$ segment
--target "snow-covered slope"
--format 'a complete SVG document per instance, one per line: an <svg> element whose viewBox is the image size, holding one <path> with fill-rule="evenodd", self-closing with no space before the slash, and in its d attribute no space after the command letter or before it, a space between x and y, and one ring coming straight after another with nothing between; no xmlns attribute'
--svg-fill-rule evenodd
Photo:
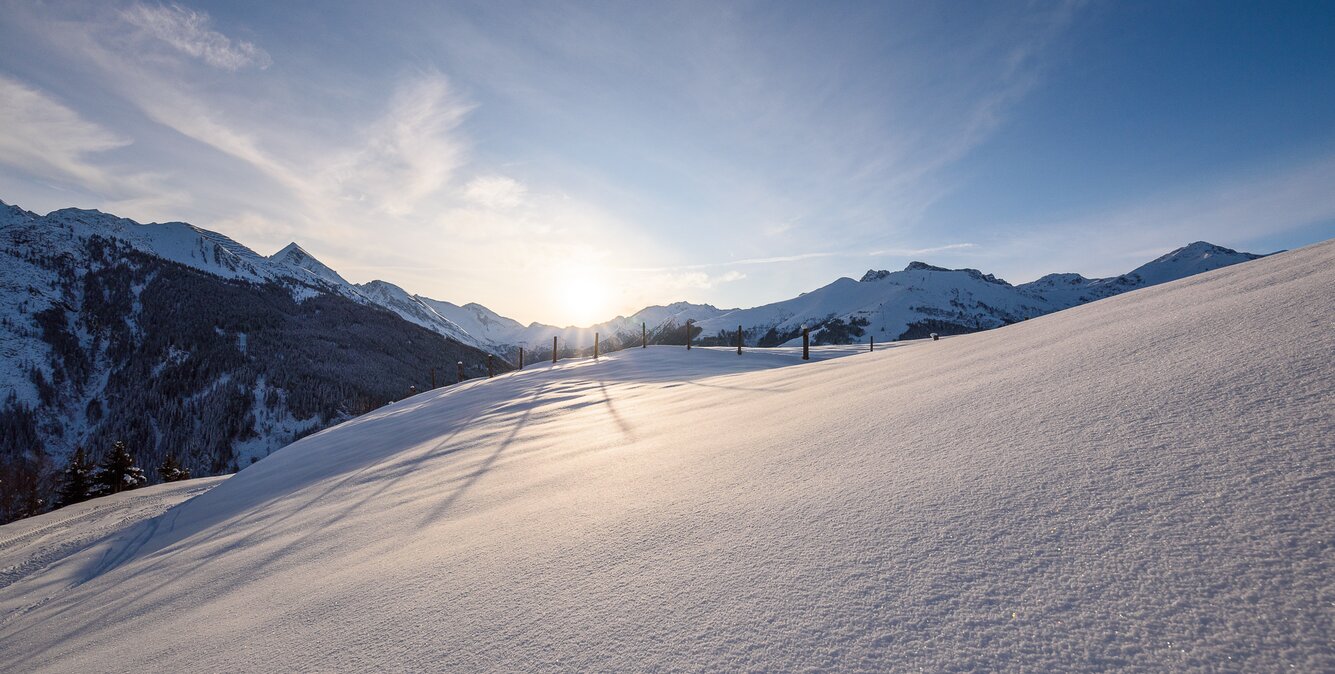
<svg viewBox="0 0 1335 674"><path fill-rule="evenodd" d="M1329 671L1332 663L1332 542L1335 538L1335 332L1335 242L1328 242L988 331L785 368L781 355L660 347L525 371L420 395L303 439L157 518L0 590L4 666L30 671L445 670L675 671L679 670L1176 671Z"/></svg>
<svg viewBox="0 0 1335 674"><path fill-rule="evenodd" d="M216 486L228 476L217 476L160 484L93 499L12 523L0 527L0 589L32 575L42 573L45 568L135 524L157 517L170 508Z"/></svg>
<svg viewBox="0 0 1335 674"><path fill-rule="evenodd" d="M500 350L512 345L526 344L525 326L514 320L500 315L479 304L471 303L460 306L446 301L436 300L418 295L416 299L443 318L458 326L480 345L485 345L492 350ZM535 323L534 329L549 328Z"/></svg>
<svg viewBox="0 0 1335 674"><path fill-rule="evenodd" d="M384 281L375 280L367 283L357 285L356 289L370 301L392 311L407 320L464 343L481 348L495 348L494 344L477 339L470 332L437 311L436 303L420 296L412 295L395 285Z"/></svg>

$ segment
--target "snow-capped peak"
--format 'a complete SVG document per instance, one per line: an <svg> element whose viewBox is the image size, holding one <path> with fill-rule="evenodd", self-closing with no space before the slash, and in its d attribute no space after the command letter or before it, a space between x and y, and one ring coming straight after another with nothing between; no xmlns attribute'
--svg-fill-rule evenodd
<svg viewBox="0 0 1335 674"><path fill-rule="evenodd" d="M1197 241L1168 253L1132 271L1128 276L1138 277L1148 285L1160 283L1259 258L1261 255L1238 251L1202 241Z"/></svg>
<svg viewBox="0 0 1335 674"><path fill-rule="evenodd" d="M348 282L332 269L320 261L296 243L292 242L282 249L268 258L273 263L282 265L294 270L299 270L327 282L342 286L349 286Z"/></svg>

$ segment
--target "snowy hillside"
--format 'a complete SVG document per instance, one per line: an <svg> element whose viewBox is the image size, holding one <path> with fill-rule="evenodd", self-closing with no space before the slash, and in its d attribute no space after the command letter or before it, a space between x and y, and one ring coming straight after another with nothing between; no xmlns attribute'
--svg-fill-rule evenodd
<svg viewBox="0 0 1335 674"><path fill-rule="evenodd" d="M449 670L460 671L902 670L907 671L1330 671L1332 663L1332 543L1335 539L1335 332L1335 242L1326 242L988 331L806 364L781 354L658 347L519 372L415 396L299 441L157 518L36 569L0 590L0 636L6 668L27 671ZM920 293L942 270L906 270L896 294ZM989 301L985 278L970 286L973 299Z"/></svg>

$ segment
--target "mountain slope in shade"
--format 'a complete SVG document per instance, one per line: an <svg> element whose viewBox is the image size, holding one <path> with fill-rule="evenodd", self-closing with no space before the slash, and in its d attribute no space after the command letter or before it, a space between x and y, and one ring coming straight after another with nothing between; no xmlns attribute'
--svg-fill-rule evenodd
<svg viewBox="0 0 1335 674"><path fill-rule="evenodd" d="M64 210L43 217L4 205L0 209L0 522L39 512L68 456L80 446L96 461L116 441L124 441L144 467L151 469L171 455L198 476L234 471L306 434L429 386L435 369L438 383L454 382L462 360L466 376L486 375L486 354L462 341L442 338L370 302L331 270L294 245L267 259L227 238L180 223L142 225L94 211Z"/></svg>
<svg viewBox="0 0 1335 674"><path fill-rule="evenodd" d="M784 367L779 354L718 349L636 349L422 394L299 441L157 518L19 577L0 591L0 644L27 671L457 670L680 671L1328 671L1331 657L1330 541L1335 540L1335 359L1335 242L1326 242L978 334L889 345L884 351Z"/></svg>

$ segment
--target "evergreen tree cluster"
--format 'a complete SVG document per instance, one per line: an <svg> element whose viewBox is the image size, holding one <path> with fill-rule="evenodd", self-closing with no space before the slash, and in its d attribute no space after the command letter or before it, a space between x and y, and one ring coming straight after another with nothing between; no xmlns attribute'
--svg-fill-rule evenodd
<svg viewBox="0 0 1335 674"><path fill-rule="evenodd" d="M148 479L123 441L116 441L101 463L96 469L87 458L82 448L78 448L64 470L58 490L57 508L85 501L92 498L114 494L139 488L147 485ZM173 468L179 473L179 467Z"/></svg>

